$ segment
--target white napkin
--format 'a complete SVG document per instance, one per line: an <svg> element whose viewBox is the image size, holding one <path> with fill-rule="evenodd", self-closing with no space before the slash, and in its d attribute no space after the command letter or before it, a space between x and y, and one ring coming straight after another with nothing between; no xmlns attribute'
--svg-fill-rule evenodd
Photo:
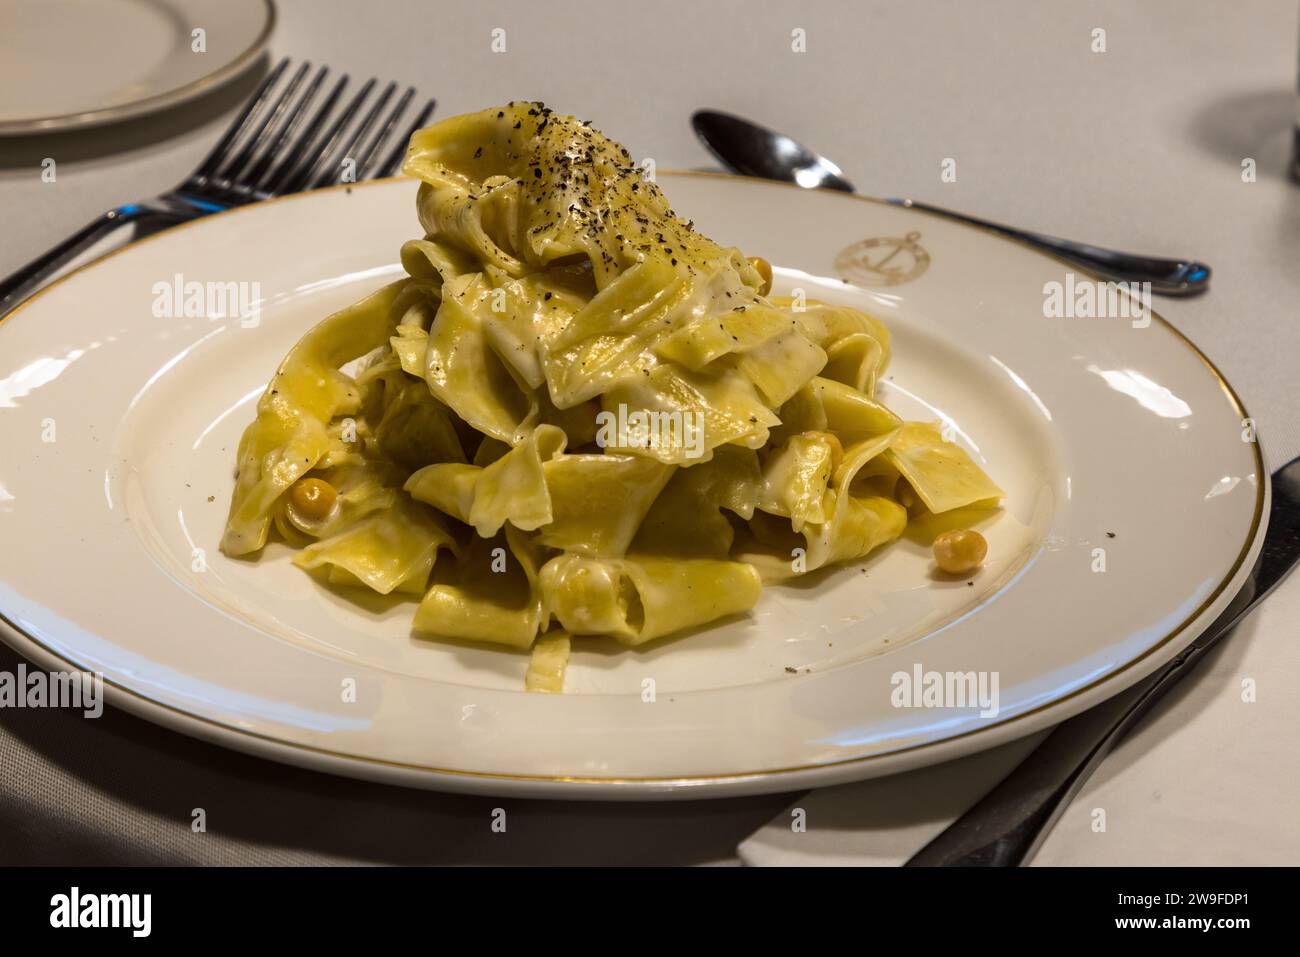
<svg viewBox="0 0 1300 957"><path fill-rule="evenodd" d="M1104 762L1065 812L1033 860L1033 865L1294 865L1300 862L1300 824L1295 796L1300 780L1300 641L1300 577L1285 582L1240 628L1170 692ZM1009 773L1047 733L1043 732L984 753L900 775L810 792L742 843L737 854L749 865L891 866L901 864ZM805 831L792 828L796 808L804 810Z"/></svg>

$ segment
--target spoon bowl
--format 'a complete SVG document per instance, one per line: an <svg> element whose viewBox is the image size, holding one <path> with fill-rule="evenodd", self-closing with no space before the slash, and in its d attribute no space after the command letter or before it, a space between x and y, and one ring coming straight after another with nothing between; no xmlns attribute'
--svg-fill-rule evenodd
<svg viewBox="0 0 1300 957"><path fill-rule="evenodd" d="M692 115L692 125L697 135L721 163L744 175L795 183L806 188L826 188L854 193L854 188L836 164L805 147L794 139L736 116L718 111L700 110Z"/></svg>

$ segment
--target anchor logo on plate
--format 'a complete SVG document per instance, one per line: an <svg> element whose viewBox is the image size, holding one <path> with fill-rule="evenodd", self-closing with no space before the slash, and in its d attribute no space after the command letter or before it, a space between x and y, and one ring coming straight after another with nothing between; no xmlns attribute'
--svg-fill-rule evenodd
<svg viewBox="0 0 1300 957"><path fill-rule="evenodd" d="M892 286L909 282L919 277L929 268L931 255L919 245L920 233L913 231L900 238L885 237L864 239L843 249L836 258L835 267L841 277L851 282L866 286Z"/></svg>

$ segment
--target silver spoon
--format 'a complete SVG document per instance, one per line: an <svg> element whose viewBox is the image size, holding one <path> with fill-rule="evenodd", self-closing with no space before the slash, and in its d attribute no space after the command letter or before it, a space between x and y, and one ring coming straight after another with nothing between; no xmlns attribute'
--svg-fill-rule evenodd
<svg viewBox="0 0 1300 957"><path fill-rule="evenodd" d="M743 175L795 183L806 188L828 188L852 193L854 189L837 165L786 136L730 114L701 109L692 115L694 131L724 166ZM1210 266L1193 260L1173 260L1126 253L1005 226L909 199L887 199L889 203L935 213L1005 235L1048 250L1113 282L1150 283L1152 293L1171 296L1188 296L1207 290L1211 274Z"/></svg>

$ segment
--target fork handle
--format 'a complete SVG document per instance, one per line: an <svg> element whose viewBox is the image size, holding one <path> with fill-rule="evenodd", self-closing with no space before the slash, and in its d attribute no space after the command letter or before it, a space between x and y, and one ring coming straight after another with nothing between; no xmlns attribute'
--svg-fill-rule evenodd
<svg viewBox="0 0 1300 957"><path fill-rule="evenodd" d="M126 224L152 217L166 217L167 213L139 204L129 204L106 212L77 232L15 272L0 281L0 316L9 312L23 300L44 286L62 269L107 236Z"/></svg>

